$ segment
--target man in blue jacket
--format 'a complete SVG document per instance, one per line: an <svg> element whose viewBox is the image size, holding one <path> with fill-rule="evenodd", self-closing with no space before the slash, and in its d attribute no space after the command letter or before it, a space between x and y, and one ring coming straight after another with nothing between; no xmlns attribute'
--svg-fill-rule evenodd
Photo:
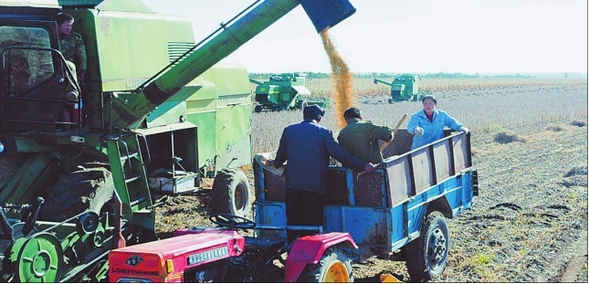
<svg viewBox="0 0 589 284"><path fill-rule="evenodd" d="M285 197L287 221L287 225L302 225L321 226L323 222L323 211L325 203L325 198L328 168L330 157L333 157L342 163L344 167L349 167L358 172L374 172L374 165L361 160L344 150L334 139L332 131L318 124L326 112L320 107L313 105L304 108L303 113L304 121L287 126L283 131L278 149L273 164L277 169L288 161L286 168L286 190ZM301 232L292 232L288 231L289 242L294 240L295 236L305 234ZM273 162L269 161L269 165Z"/></svg>
<svg viewBox="0 0 589 284"><path fill-rule="evenodd" d="M411 149L415 149L427 144L431 143L444 137L444 127L447 127L453 130L463 131L467 133L470 131L451 116L442 110L436 109L437 101L433 95L427 95L422 100L423 109L414 113L411 117L406 130L411 134L414 134Z"/></svg>

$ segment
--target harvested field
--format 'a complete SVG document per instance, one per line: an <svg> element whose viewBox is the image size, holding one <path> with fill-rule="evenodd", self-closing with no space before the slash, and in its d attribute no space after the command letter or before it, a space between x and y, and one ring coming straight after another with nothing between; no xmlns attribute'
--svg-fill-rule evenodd
<svg viewBox="0 0 589 284"><path fill-rule="evenodd" d="M451 239L450 258L444 274L436 282L588 282L587 231L588 184L587 177L587 81L571 80L547 85L519 84L446 90L442 88L434 93L438 98L438 106L465 124L472 132L473 163L479 174L480 194L472 207L448 222ZM208 225L208 196L184 196L172 198L156 212L159 222L156 227L162 236L183 226ZM301 111L262 113L254 115L252 138L255 153L276 151L283 126L302 120ZM383 93L358 96L365 119L394 126L404 113L410 114L422 108L420 103L410 102L387 104L386 89ZM354 264L354 272L357 282L378 282L380 273L390 273L406 281L410 281L404 262L395 262L374 257L362 263ZM322 124L337 132L335 119L329 109Z"/></svg>

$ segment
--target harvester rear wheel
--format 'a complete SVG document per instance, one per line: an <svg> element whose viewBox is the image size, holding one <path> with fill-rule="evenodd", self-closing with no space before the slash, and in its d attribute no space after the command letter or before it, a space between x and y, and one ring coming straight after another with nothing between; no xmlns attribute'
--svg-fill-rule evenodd
<svg viewBox="0 0 589 284"><path fill-rule="evenodd" d="M329 282L354 282L354 278L352 268L352 262L345 254L341 248L335 247L329 247L323 254L320 260L317 264L307 266L302 273L298 282L316 283Z"/></svg>
<svg viewBox="0 0 589 284"><path fill-rule="evenodd" d="M251 208L251 195L248 180L245 174L240 170L236 168L226 168L220 170L215 177L212 190L212 204L213 213L227 213L247 218L250 214Z"/></svg>
<svg viewBox="0 0 589 284"><path fill-rule="evenodd" d="M107 201L111 199L114 191L114 185L112 179L110 170L104 167L97 165L85 165L88 167L78 166L78 170L72 172L68 174L60 174L58 180L54 186L47 189L47 197L45 203L41 209L42 220L49 221L63 221L90 208L94 212L99 213L102 207Z"/></svg>
<svg viewBox="0 0 589 284"><path fill-rule="evenodd" d="M421 229L420 236L408 244L406 253L407 257L407 268L413 282L424 282L442 274L445 268L448 257L449 247L449 237L447 224L443 215L437 211L433 211L427 215L423 222Z"/></svg>

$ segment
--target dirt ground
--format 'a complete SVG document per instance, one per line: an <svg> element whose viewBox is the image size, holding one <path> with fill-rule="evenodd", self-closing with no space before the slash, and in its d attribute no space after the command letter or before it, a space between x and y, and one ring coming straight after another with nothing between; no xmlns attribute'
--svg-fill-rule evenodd
<svg viewBox="0 0 589 284"><path fill-rule="evenodd" d="M479 171L480 195L473 206L448 223L451 233L451 243L450 258L444 273L435 282L588 282L587 258L587 126L573 126L569 123L556 123L548 125L537 125L519 133L527 141L499 144L494 142L495 136L489 135L473 136L473 163ZM374 277L380 273L391 273L401 279L410 280L405 267L397 263L394 270L387 268L383 262L376 259L369 259L375 265L357 265L356 276L367 281L379 281Z"/></svg>
<svg viewBox="0 0 589 284"><path fill-rule="evenodd" d="M577 121L565 121L533 124L519 129L517 134L495 132L472 136L473 164L479 174L480 195L475 200L473 206L448 222L451 240L449 260L445 272L434 282L588 282L587 171L587 117ZM195 226L210 225L207 216L209 201L205 189L202 195L170 197L165 206L156 210L158 223L156 227L161 237L168 236L172 231L188 224ZM394 262L373 257L362 263L354 264L354 273L357 282L379 282L379 274L390 273L405 281L410 281L404 262Z"/></svg>

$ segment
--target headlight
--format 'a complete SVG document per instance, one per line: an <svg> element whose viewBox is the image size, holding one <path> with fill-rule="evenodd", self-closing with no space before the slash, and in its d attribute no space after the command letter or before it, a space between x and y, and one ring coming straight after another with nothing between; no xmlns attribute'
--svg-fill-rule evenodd
<svg viewBox="0 0 589 284"><path fill-rule="evenodd" d="M0 144L0 153L3 153L5 149L5 147L3 143L1 141Z"/></svg>

